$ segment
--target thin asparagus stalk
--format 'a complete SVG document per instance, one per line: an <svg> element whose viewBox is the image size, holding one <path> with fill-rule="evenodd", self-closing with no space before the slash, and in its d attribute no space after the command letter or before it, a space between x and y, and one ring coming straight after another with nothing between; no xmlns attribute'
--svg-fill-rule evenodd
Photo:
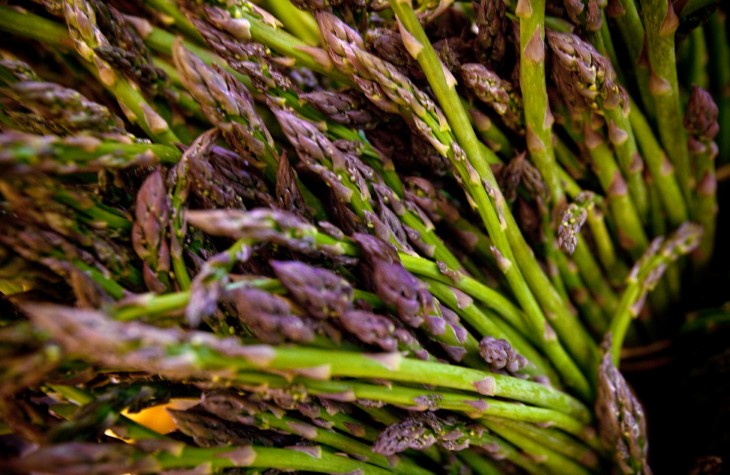
<svg viewBox="0 0 730 475"><path fill-rule="evenodd" d="M512 144L508 137L494 124L490 118L475 107L469 104L464 101L464 107L469 113L469 118L475 132L484 143L496 154L503 158L508 158L514 155L514 149ZM492 159L495 163L499 163L499 160L495 155Z"/></svg>
<svg viewBox="0 0 730 475"><path fill-rule="evenodd" d="M686 223L666 239L658 238L654 240L649 248L635 265L627 278L626 287L621 297L618 309L611 322L609 330L612 337L611 354L614 365L618 365L620 357L620 350L625 336L632 319L637 317L645 301L647 294L656 287L667 268L680 257L694 250L700 243L702 230L698 225L691 223Z"/></svg>
<svg viewBox="0 0 730 475"><path fill-rule="evenodd" d="M56 45L60 48L71 51L75 49L75 43L69 35L68 29L52 20L36 15L26 10L16 9L1 5L0 25L4 31L13 34L49 44Z"/></svg>
<svg viewBox="0 0 730 475"><path fill-rule="evenodd" d="M582 277L596 298L596 302L601 307L605 308L610 315L615 309L617 302L616 298L612 290L605 280L598 264L580 234L581 229L588 217L588 209L594 206L596 200L588 193L584 193L579 196L577 201L569 206L563 215L559 229L558 241L564 251L574 255L576 263Z"/></svg>
<svg viewBox="0 0 730 475"><path fill-rule="evenodd" d="M709 19L707 37L707 43L709 52L712 59L710 63L714 70L711 79L711 84L718 95L719 119L721 130L717 140L719 149L719 158L722 164L730 162L730 135L728 131L730 120L730 77L730 45L726 28L727 20L726 15L723 11L718 11Z"/></svg>
<svg viewBox="0 0 730 475"><path fill-rule="evenodd" d="M64 13L69 29L70 35L80 56L96 70L100 81L117 98L127 118L131 122L139 125L149 136L159 142L172 145L179 142L167 123L155 110L125 76L117 72L95 52L96 49L109 46L109 42L103 32L101 32L96 24L96 14L91 3L84 0L70 0L64 3Z"/></svg>
<svg viewBox="0 0 730 475"><path fill-rule="evenodd" d="M494 422L508 428L546 446L552 450L567 457L591 470L598 470L600 461L599 454L593 451L592 448L559 431L549 428L541 428L535 425L504 419L492 418ZM600 449L600 444L595 444Z"/></svg>
<svg viewBox="0 0 730 475"><path fill-rule="evenodd" d="M0 135L0 168L8 169L15 173L38 171L57 174L70 174L100 171L104 169L120 169L138 166L149 166L157 163L172 164L180 160L180 152L175 148L166 145L130 141L126 136L112 136L106 135L102 138L87 136L66 138L50 135L39 136L17 132L8 132Z"/></svg>
<svg viewBox="0 0 730 475"><path fill-rule="evenodd" d="M703 227L703 235L697 251L693 253L693 258L698 267L702 268L708 263L713 251L715 238L716 218L718 211L716 192L717 186L714 161L718 151L717 144L713 141L719 130L718 118L719 110L709 93L696 86L692 86L690 95L683 123L689 134L690 155L694 160L694 173L696 181L692 219Z"/></svg>
<svg viewBox="0 0 730 475"><path fill-rule="evenodd" d="M186 233L185 224L185 218L183 212L189 193L190 184L189 169L189 163L195 156L207 154L217 138L217 133L215 129L199 136L191 146L186 150L178 164L171 171L168 177L168 192L171 205L170 220L170 257L174 277L181 290L188 290L191 285L191 279L184 260L183 247Z"/></svg>
<svg viewBox="0 0 730 475"><path fill-rule="evenodd" d="M252 446L199 448L179 443L172 443L176 450L169 450L171 443L149 444L143 450L142 445L98 444L75 442L69 442L42 447L22 458L13 460L11 464L13 469L27 471L55 471L59 469L74 472L94 470L101 468L110 469L117 473L157 473L177 469L193 469L202 465L210 466L212 470L241 467L276 468L284 470L298 470L322 473L350 473L358 470L365 475L385 475L392 472L378 467L342 456L329 453L318 446L313 446L309 449L295 448L271 448Z"/></svg>
<svg viewBox="0 0 730 475"><path fill-rule="evenodd" d="M485 422L485 426L503 438L519 447L534 459L538 460L549 472L556 473L580 475L586 475L590 473L589 469L579 464L567 457L555 451L544 444L536 441L528 437L508 426L490 420Z"/></svg>
<svg viewBox="0 0 730 475"><path fill-rule="evenodd" d="M625 64L634 72L642 103L645 110L650 112L649 116L653 117L655 108L653 100L649 90L649 70L646 57L645 46L645 32L635 0L609 0L605 13L616 22L629 56Z"/></svg>
<svg viewBox="0 0 730 475"><path fill-rule="evenodd" d="M690 71L687 80L687 86L695 85L704 89L709 89L709 75L707 69L707 65L709 58L704 33L702 28L695 28L691 34L691 53L692 55Z"/></svg>
<svg viewBox="0 0 730 475"><path fill-rule="evenodd" d="M500 116L507 127L517 132L524 130L524 120L522 112L522 101L512 90L510 83L501 79L498 75L483 65L478 63L461 64L460 70L461 76L467 90L482 102L490 106Z"/></svg>
<svg viewBox="0 0 730 475"><path fill-rule="evenodd" d="M26 109L43 118L41 127L48 128L47 132L62 135L71 135L81 133L87 133L91 135L106 133L118 133L121 137L124 133L124 127L120 118L101 105L88 99L73 89L66 88L54 83L42 82L39 77L25 78L15 76L9 68L23 67L7 61L0 61L0 69L4 70L1 74L7 77L3 94L10 99L10 104L6 104L6 113L13 115L26 113L10 108Z"/></svg>
<svg viewBox="0 0 730 475"><path fill-rule="evenodd" d="M566 256L559 254L557 258L562 260L560 267L562 277L570 294L570 298L578 308L581 316L588 324L588 326L592 332L599 334L604 330L605 324L601 310L601 308L595 305L590 294L586 289L585 283L581 280L577 267L573 262L568 260Z"/></svg>
<svg viewBox="0 0 730 475"><path fill-rule="evenodd" d="M578 158L562 139L556 136L556 141L554 145L556 157L563 167L572 178L579 179L585 175L585 165L580 162Z"/></svg>
<svg viewBox="0 0 730 475"><path fill-rule="evenodd" d="M613 315L618 304L618 299L612 288L606 281L602 272L594 258L586 242L582 238L576 248L576 258L582 255L584 265L578 266L581 276L585 282L597 304L608 318Z"/></svg>
<svg viewBox="0 0 730 475"><path fill-rule="evenodd" d="M136 253L144 262L143 274L147 287L151 290L162 293L170 287L168 274L170 269L170 250L166 237L171 205L164 184L164 180L161 173L158 169L148 176L138 192L136 203L135 221L132 231L132 242Z"/></svg>
<svg viewBox="0 0 730 475"><path fill-rule="evenodd" d="M620 83L625 84L627 83L622 64L618 59L613 39L610 32L609 25L606 19L605 10L604 8L600 33L601 41L604 46L604 51L600 51L604 56L608 57L615 71Z"/></svg>
<svg viewBox="0 0 730 475"><path fill-rule="evenodd" d="M617 256L614 244L606 224L605 215L601 203L594 203L594 205L588 207L587 221L599 259L608 277L611 284L615 286L622 283L628 271L623 263Z"/></svg>
<svg viewBox="0 0 730 475"><path fill-rule="evenodd" d="M646 119L641 113L638 107L632 103L630 114L630 120L636 134L637 140L644 154L648 168L651 173L663 204L663 207L672 226L677 227L688 219L687 200L682 194L683 193L676 175L681 172L670 163L664 151L656 139Z"/></svg>
<svg viewBox="0 0 730 475"><path fill-rule="evenodd" d="M623 248L630 252L633 257L637 257L648 245L648 241L638 214L629 195L628 187L614 159L613 154L602 136L593 131L586 125L586 145L591 155L592 167L607 194L608 204L618 228L618 241Z"/></svg>

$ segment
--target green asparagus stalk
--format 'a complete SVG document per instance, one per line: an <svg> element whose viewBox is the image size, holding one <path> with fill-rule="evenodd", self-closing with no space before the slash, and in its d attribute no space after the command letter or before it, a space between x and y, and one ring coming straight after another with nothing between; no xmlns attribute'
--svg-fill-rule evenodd
<svg viewBox="0 0 730 475"><path fill-rule="evenodd" d="M277 18L281 20L285 28L301 40L312 46L318 46L321 42L321 38L316 21L311 14L298 8L289 0L267 0L266 5Z"/></svg>
<svg viewBox="0 0 730 475"><path fill-rule="evenodd" d="M680 171L675 172L676 167L671 164L659 143L656 139L646 119L633 103L629 115L633 127L636 132L637 140L646 158L646 162L651 173L670 223L675 227L680 225L688 219L687 200L682 194L679 179L675 177Z"/></svg>
<svg viewBox="0 0 730 475"><path fill-rule="evenodd" d="M551 131L554 120L548 104L545 70L545 35L544 26L545 4L543 0L519 1L515 11L520 21L520 86L524 103L527 148L533 161L537 167L550 192L553 209L558 213L565 205L565 199L560 180L558 178Z"/></svg>
<svg viewBox="0 0 730 475"><path fill-rule="evenodd" d="M641 0L648 55L651 70L649 82L649 91L655 103L659 136L672 164L677 170L679 185L685 200L690 201L690 170L687 147L687 136L681 125L682 121L675 55L675 35L679 22L671 2L664 0Z"/></svg>
<svg viewBox="0 0 730 475"><path fill-rule="evenodd" d="M588 469L565 456L548 447L543 443L537 441L515 430L511 427L507 426L491 421L485 421L485 425L492 431L508 441L519 447L534 459L540 461L542 466L550 472L580 475L585 475L590 473Z"/></svg>
<svg viewBox="0 0 730 475"><path fill-rule="evenodd" d="M709 19L707 35L708 50L712 60L710 64L713 73L711 79L714 91L718 91L719 120L721 131L717 140L719 149L719 158L722 163L727 163L730 156L730 137L727 133L727 125L730 120L730 96L728 84L730 84L730 49L728 41L728 36L725 26L727 22L726 14L719 11Z"/></svg>
<svg viewBox="0 0 730 475"><path fill-rule="evenodd" d="M157 163L170 164L176 163L180 158L180 152L175 148L164 145L131 141L125 136L106 135L102 138L87 136L61 137L50 135L39 136L17 132L8 132L0 135L0 167L19 173L34 171L59 174L69 174L99 171L106 169L120 169L138 166L149 166Z"/></svg>

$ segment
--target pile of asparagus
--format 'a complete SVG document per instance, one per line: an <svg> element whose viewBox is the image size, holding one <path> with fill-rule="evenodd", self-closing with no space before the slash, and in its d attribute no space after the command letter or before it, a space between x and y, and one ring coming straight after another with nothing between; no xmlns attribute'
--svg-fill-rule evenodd
<svg viewBox="0 0 730 475"><path fill-rule="evenodd" d="M1 463L12 473L278 473L282 471L374 474L649 473L645 412L618 369L623 349L649 348L672 337L682 323L683 292L699 283L712 258L717 209L715 159L730 161L730 53L726 16L718 0L483 0L471 2L448 0L147 0L13 0L0 4L0 376ZM170 421L166 432L136 416L164 403Z"/></svg>

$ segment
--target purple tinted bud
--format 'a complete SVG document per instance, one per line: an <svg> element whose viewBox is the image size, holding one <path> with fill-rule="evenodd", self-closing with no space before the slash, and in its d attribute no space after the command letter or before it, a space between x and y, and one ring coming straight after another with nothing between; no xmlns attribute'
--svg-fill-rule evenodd
<svg viewBox="0 0 730 475"><path fill-rule="evenodd" d="M386 456L400 453L408 449L423 450L435 444L437 439L432 430L425 425L423 421L416 420L415 418L407 418L406 420L392 425L385 429L378 437L373 446L373 451Z"/></svg>
<svg viewBox="0 0 730 475"><path fill-rule="evenodd" d="M148 176L138 192L136 203L135 220L132 232L132 242L134 250L144 263L144 276L147 287L151 290L157 292L163 292L166 288L167 278L166 274L170 268L170 252L166 236L170 210L170 204L161 171L157 170Z"/></svg>
<svg viewBox="0 0 730 475"><path fill-rule="evenodd" d="M294 314L290 304L284 299L259 289L239 289L233 293L232 298L242 322L247 325L258 338L267 343L280 343L284 341L292 341L304 343L311 342L315 335L310 323Z"/></svg>
<svg viewBox="0 0 730 475"><path fill-rule="evenodd" d="M373 447L373 451L385 455L393 455L408 449L422 450L437 443L447 450L460 451L470 446L470 434L477 435L481 432L478 428L470 426L455 418L439 418L432 412L424 412L410 417L387 428L380 434ZM417 397L418 402L427 402L427 404L438 404L439 399L435 398L430 403L425 400L430 396Z"/></svg>
<svg viewBox="0 0 730 475"><path fill-rule="evenodd" d="M716 136L719 131L719 126L718 122L719 110L711 95L703 89L693 84L688 102L684 120L684 126L690 134L701 139L712 140Z"/></svg>
<svg viewBox="0 0 730 475"><path fill-rule="evenodd" d="M361 247L366 270L370 275L371 282L376 292L386 303L395 307L399 317L403 322L412 327L418 327L422 325L426 316L431 313L434 307L433 297L427 290L426 285L415 277L402 266L397 253L389 244L373 236L362 234L356 234L352 237Z"/></svg>
<svg viewBox="0 0 730 475"><path fill-rule="evenodd" d="M363 102L356 96L352 94L323 90L301 94L300 98L308 102L314 107L324 114L330 119L341 124L361 129L368 129L373 127L376 123L376 119Z"/></svg>
<svg viewBox="0 0 730 475"><path fill-rule="evenodd" d="M479 350L480 354L488 364L496 370L505 370L511 373L516 373L527 365L527 361L523 356L518 354L506 340L502 339L498 339L488 336L483 338L479 345Z"/></svg>
<svg viewBox="0 0 730 475"><path fill-rule="evenodd" d="M344 313L340 319L342 326L349 332L365 343L377 345L385 351L394 351L398 349L397 341L394 335L396 329L394 323L386 317L369 312L360 310L351 310Z"/></svg>
<svg viewBox="0 0 730 475"><path fill-rule="evenodd" d="M559 247L566 253L571 254L575 251L580 231L587 218L587 208L572 203L564 212L558 228L558 234L557 238Z"/></svg>
<svg viewBox="0 0 730 475"><path fill-rule="evenodd" d="M652 474L647 462L648 446L644 410L619 371L613 364L610 351L605 351L599 367L597 396L595 406L595 412L597 416L600 438L606 448L613 451L615 464L620 473L625 474L641 473ZM611 345L611 339L609 335L602 345L604 349L609 349Z"/></svg>
<svg viewBox="0 0 730 475"><path fill-rule="evenodd" d="M319 319L325 319L340 316L352 306L353 296L353 289L347 280L328 270L312 266L296 261L285 262L281 261L272 261L271 265L276 275L291 294L294 300L306 311L312 316Z"/></svg>

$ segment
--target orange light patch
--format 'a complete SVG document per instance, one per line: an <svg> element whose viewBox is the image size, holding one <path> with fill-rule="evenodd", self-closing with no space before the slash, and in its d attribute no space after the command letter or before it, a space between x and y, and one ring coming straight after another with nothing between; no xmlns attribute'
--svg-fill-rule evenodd
<svg viewBox="0 0 730 475"><path fill-rule="evenodd" d="M136 413L130 413L124 410L123 415L136 422L152 430L161 434L166 434L176 429L176 425L167 410L167 408L182 410L188 409L199 402L197 399L172 399L169 403L150 407Z"/></svg>

